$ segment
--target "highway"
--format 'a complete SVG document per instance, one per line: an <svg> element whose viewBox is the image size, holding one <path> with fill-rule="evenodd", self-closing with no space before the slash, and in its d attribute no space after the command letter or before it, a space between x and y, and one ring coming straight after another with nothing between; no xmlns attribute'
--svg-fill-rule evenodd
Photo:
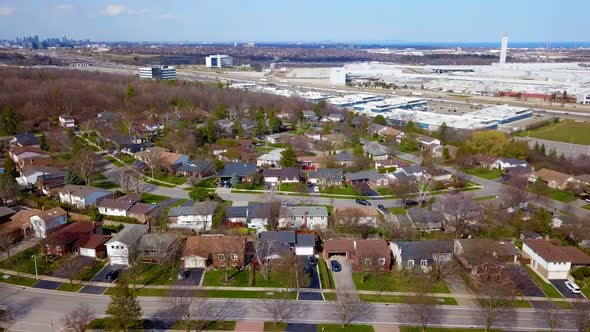
<svg viewBox="0 0 590 332"><path fill-rule="evenodd" d="M79 294L23 288L0 284L0 304L8 307L15 317L15 322L10 331L23 331L33 332L60 331L63 316L83 303L88 304L96 313L96 317L102 317L110 300L109 296ZM224 320L272 321L272 316L264 310L261 300L231 299L210 299L210 304L217 313L215 319ZM358 318L354 323L386 325L419 325L419 320L415 318L409 309L409 305L399 304L367 304L366 314ZM451 327L482 327L484 323L484 311L478 308L455 306L436 306L433 310L431 325ZM548 327L546 311L530 309L511 309L502 311L495 327L513 331L536 331ZM292 316L286 321L296 323L339 323L330 302L314 301L292 301ZM165 299L142 297L140 301L145 318L154 318L162 320L174 320L178 318L168 310ZM559 331L575 331L575 311L559 311L560 322Z"/></svg>

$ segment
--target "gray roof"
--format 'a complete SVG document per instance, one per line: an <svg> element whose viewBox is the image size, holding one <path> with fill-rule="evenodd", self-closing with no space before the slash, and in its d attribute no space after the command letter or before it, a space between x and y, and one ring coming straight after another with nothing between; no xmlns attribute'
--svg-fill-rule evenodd
<svg viewBox="0 0 590 332"><path fill-rule="evenodd" d="M335 155L335 159L338 161L343 162L350 161L354 161L355 159L354 155L350 152L343 152Z"/></svg>
<svg viewBox="0 0 590 332"><path fill-rule="evenodd" d="M387 128L386 126L374 123L368 126L367 125L367 130L376 132L381 131Z"/></svg>
<svg viewBox="0 0 590 332"><path fill-rule="evenodd" d="M301 216L301 217L305 216L312 217L327 217L328 215L327 208L324 206L288 206L284 207L281 207L280 214L282 216L292 216L296 217Z"/></svg>
<svg viewBox="0 0 590 332"><path fill-rule="evenodd" d="M76 197L85 198L92 193L100 193L103 197L112 194L113 192L109 190L81 185L65 185L59 192L63 194L70 194Z"/></svg>
<svg viewBox="0 0 590 332"><path fill-rule="evenodd" d="M211 201L205 201L203 202L197 202L190 206L183 206L171 208L168 213L168 217L174 217L190 215L213 215L217 208L219 202Z"/></svg>
<svg viewBox="0 0 590 332"><path fill-rule="evenodd" d="M409 174L420 173L424 171L423 168L419 165L415 164L400 168L407 174Z"/></svg>
<svg viewBox="0 0 590 332"><path fill-rule="evenodd" d="M26 165L21 171L21 173L25 176L27 176L32 175L36 173L53 174L65 174L65 172L60 170L57 168L52 166L36 165Z"/></svg>
<svg viewBox="0 0 590 332"><path fill-rule="evenodd" d="M123 243L127 245L133 245L137 244L141 237L148 232L148 225L132 224L126 224L126 226L118 233L110 239L107 243L118 242Z"/></svg>
<svg viewBox="0 0 590 332"><path fill-rule="evenodd" d="M294 231L264 231L260 233L260 237L262 241L274 241L280 243L288 243L292 244L296 243L296 235Z"/></svg>
<svg viewBox="0 0 590 332"><path fill-rule="evenodd" d="M299 168L293 167L286 167L288 168L274 169L265 169L263 173L264 177L278 177L282 179L288 179L299 178L300 176L300 172Z"/></svg>
<svg viewBox="0 0 590 332"><path fill-rule="evenodd" d="M246 206L228 206L225 211L225 217L228 218L246 218L248 215L248 207Z"/></svg>
<svg viewBox="0 0 590 332"><path fill-rule="evenodd" d="M248 219L257 218L263 219L266 218L270 218L272 214L272 209L270 204L266 203L251 203L248 207Z"/></svg>
<svg viewBox="0 0 590 332"><path fill-rule="evenodd" d="M376 156L385 155L389 153L389 149L386 147L380 144L372 142L371 142L364 146L363 149L364 151L369 154Z"/></svg>
<svg viewBox="0 0 590 332"><path fill-rule="evenodd" d="M213 170L213 162L209 160L201 159L203 160L194 160L190 161L186 164L179 167L177 170L178 171L197 173L205 173L210 171Z"/></svg>
<svg viewBox="0 0 590 332"><path fill-rule="evenodd" d="M433 254L444 254L453 253L453 241L449 240L434 240L432 241L412 241L394 242L401 250L402 260L409 260L411 259L416 261L425 259L426 260L433 260Z"/></svg>
<svg viewBox="0 0 590 332"><path fill-rule="evenodd" d="M371 170L367 171L362 171L351 173L346 173L344 174L345 178L349 181L367 180L376 181L381 179L385 177L384 176L376 171L374 170Z"/></svg>
<svg viewBox="0 0 590 332"><path fill-rule="evenodd" d="M21 133L23 134L18 134L14 136L13 140L19 144L21 145L28 146L38 145L40 144L40 140L34 134L30 133Z"/></svg>
<svg viewBox="0 0 590 332"><path fill-rule="evenodd" d="M241 177L245 177L252 176L257 170L256 163L239 163L234 162L230 163L226 163L223 169L219 173L219 177L231 177L235 174L237 176Z"/></svg>
<svg viewBox="0 0 590 332"><path fill-rule="evenodd" d="M310 179L315 178L320 179L324 179L330 181L343 181L343 173L342 169L329 169L323 168L325 169L318 169L314 171L310 171L308 174L308 178Z"/></svg>
<svg viewBox="0 0 590 332"><path fill-rule="evenodd" d="M18 212L10 208L4 206L0 206L0 217L3 217L10 216Z"/></svg>
<svg viewBox="0 0 590 332"><path fill-rule="evenodd" d="M152 233L142 236L139 242L138 248L141 250L166 250L177 240L177 236L173 234L163 234Z"/></svg>
<svg viewBox="0 0 590 332"><path fill-rule="evenodd" d="M415 176L411 175L408 175L400 171L397 171L392 174L397 180L397 181L406 183L411 181L415 180Z"/></svg>
<svg viewBox="0 0 590 332"><path fill-rule="evenodd" d="M420 207L413 207L407 210L409 216L414 223L440 223L444 220L444 215L441 211L437 210L430 210Z"/></svg>
<svg viewBox="0 0 590 332"><path fill-rule="evenodd" d="M315 246L315 236L312 234L298 234L297 237L297 241L296 245L299 246Z"/></svg>

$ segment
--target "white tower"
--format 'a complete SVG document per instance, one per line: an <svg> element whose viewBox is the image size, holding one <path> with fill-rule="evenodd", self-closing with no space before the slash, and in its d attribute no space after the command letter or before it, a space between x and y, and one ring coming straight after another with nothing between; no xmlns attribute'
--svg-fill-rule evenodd
<svg viewBox="0 0 590 332"><path fill-rule="evenodd" d="M506 32L505 32L502 38L501 43L500 59L499 63L501 64L505 64L506 60L508 44L508 37Z"/></svg>

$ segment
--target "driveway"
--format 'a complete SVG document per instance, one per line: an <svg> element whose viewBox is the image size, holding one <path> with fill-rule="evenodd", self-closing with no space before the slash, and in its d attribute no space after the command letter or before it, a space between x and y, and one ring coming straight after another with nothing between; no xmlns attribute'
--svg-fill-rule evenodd
<svg viewBox="0 0 590 332"><path fill-rule="evenodd" d="M332 273L334 281L335 287L336 289L351 290L355 290L356 288L352 276L352 266L351 262L347 261L344 256L334 256L329 259L332 260L337 260L341 264L342 268L340 272L334 272ZM328 266L330 266L329 263L328 261Z"/></svg>
<svg viewBox="0 0 590 332"><path fill-rule="evenodd" d="M514 283L517 289L521 291L524 296L537 297L545 297L545 294L543 292L530 277L524 267L517 266L507 269L506 271L509 277Z"/></svg>
<svg viewBox="0 0 590 332"><path fill-rule="evenodd" d="M59 267L53 272L50 275L54 277L65 278L72 274L74 275L78 273L81 269L88 265L94 260L92 257L82 256L78 255L78 256L71 258L72 264L65 267L63 265Z"/></svg>
<svg viewBox="0 0 590 332"><path fill-rule="evenodd" d="M108 283L112 283L116 280L108 280L106 279L106 275L112 270L118 269L120 270L119 277L123 271L128 267L124 265L106 265L102 270L93 277L91 281Z"/></svg>
<svg viewBox="0 0 590 332"><path fill-rule="evenodd" d="M201 280L204 272L204 268L181 268L179 272L186 271L186 270L190 271L190 273L186 281L187 284L196 286L200 285Z"/></svg>
<svg viewBox="0 0 590 332"><path fill-rule="evenodd" d="M62 284L63 283L52 281L44 280L40 280L35 284L31 287L36 288L52 290L55 290L61 286Z"/></svg>
<svg viewBox="0 0 590 332"><path fill-rule="evenodd" d="M309 256L300 256L297 258L303 260L306 267L311 272L310 285L307 286L307 288L320 289L319 274L318 275L317 265L309 265ZM312 300L323 301L324 299L321 293L311 292L299 292L298 296L298 300Z"/></svg>
<svg viewBox="0 0 590 332"><path fill-rule="evenodd" d="M371 188L368 184L364 183L356 183L352 185L358 189L361 194L366 196L373 197L379 197L381 196L378 192Z"/></svg>
<svg viewBox="0 0 590 332"><path fill-rule="evenodd" d="M564 282L568 280L563 280L551 279L553 280L549 280L562 295L567 298L578 298L582 299L585 298L583 294L575 294L570 291L565 285Z"/></svg>

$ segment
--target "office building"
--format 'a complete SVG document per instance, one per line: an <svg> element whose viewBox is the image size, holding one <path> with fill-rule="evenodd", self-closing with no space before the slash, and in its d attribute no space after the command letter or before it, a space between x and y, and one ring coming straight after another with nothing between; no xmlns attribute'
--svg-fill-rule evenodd
<svg viewBox="0 0 590 332"><path fill-rule="evenodd" d="M227 55L211 55L206 57L206 67L211 68L224 68L233 66L233 59L231 56Z"/></svg>
<svg viewBox="0 0 590 332"><path fill-rule="evenodd" d="M171 80L176 80L176 71L175 67L169 66L152 66L150 67L139 67L139 77L143 79Z"/></svg>

